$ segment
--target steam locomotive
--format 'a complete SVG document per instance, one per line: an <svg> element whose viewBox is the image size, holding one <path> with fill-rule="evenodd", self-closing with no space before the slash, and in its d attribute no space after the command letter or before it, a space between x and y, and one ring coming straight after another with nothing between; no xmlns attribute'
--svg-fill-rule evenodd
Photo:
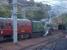
<svg viewBox="0 0 67 50"><path fill-rule="evenodd" d="M32 21L28 19L17 19L17 26L18 38L22 38L20 39L33 37L42 36L44 33L44 24L43 26L42 22L38 21ZM13 33L12 20L11 18L0 18L0 41L4 39L10 39L11 38L12 40Z"/></svg>

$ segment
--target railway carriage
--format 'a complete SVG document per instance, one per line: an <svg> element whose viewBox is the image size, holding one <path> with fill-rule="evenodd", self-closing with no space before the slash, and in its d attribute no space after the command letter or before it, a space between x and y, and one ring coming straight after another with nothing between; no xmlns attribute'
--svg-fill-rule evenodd
<svg viewBox="0 0 67 50"><path fill-rule="evenodd" d="M44 33L44 24L43 26L42 22L38 21L33 21L26 19L17 19L17 27L18 39L25 39L31 37L39 37L43 35ZM0 18L0 41L4 39L11 39L9 38L14 39L12 38L13 34L13 30L12 23L12 19L10 18Z"/></svg>
<svg viewBox="0 0 67 50"><path fill-rule="evenodd" d="M32 25L30 20L26 19L17 19L17 28L18 36L21 38L26 38L30 37L30 36L32 33ZM12 20L11 18L0 18L0 40L11 37L12 38L13 33Z"/></svg>

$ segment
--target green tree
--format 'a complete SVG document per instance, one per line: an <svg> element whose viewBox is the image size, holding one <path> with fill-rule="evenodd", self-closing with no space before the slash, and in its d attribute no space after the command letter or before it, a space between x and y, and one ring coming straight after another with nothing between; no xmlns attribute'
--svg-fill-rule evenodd
<svg viewBox="0 0 67 50"><path fill-rule="evenodd" d="M4 4L0 5L0 17L10 17L11 13L10 14L10 9L9 5L2 5Z"/></svg>
<svg viewBox="0 0 67 50"><path fill-rule="evenodd" d="M67 27L67 13L64 13L59 16L62 20L62 24L65 25L66 29Z"/></svg>
<svg viewBox="0 0 67 50"><path fill-rule="evenodd" d="M67 13L64 13L62 14L58 17L62 18L63 23L66 24L67 24Z"/></svg>
<svg viewBox="0 0 67 50"><path fill-rule="evenodd" d="M44 18L47 18L49 16L48 11L52 10L51 9L51 6L46 4L38 3L37 2L37 7L40 7L40 10L30 10L26 12L26 16L28 19L35 20L40 20Z"/></svg>
<svg viewBox="0 0 67 50"><path fill-rule="evenodd" d="M26 17L31 20L39 20L43 18L44 18L44 13L40 10L36 11L29 11L26 13Z"/></svg>
<svg viewBox="0 0 67 50"><path fill-rule="evenodd" d="M6 18L11 17L11 13L12 15L11 11L12 7L9 6L11 5L6 5L2 4L1 6L0 4L0 17L2 17ZM19 14L19 9L17 12L17 16L18 18L22 18L20 12Z"/></svg>

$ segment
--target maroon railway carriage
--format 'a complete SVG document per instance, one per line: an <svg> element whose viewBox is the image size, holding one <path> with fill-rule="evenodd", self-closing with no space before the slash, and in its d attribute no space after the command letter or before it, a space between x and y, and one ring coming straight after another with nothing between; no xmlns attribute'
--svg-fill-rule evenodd
<svg viewBox="0 0 67 50"><path fill-rule="evenodd" d="M17 30L19 37L23 38L27 38L30 37L30 36L32 32L32 22L30 20L26 19L17 19ZM4 39L6 37L12 37L13 33L12 20L11 18L0 18L0 40Z"/></svg>

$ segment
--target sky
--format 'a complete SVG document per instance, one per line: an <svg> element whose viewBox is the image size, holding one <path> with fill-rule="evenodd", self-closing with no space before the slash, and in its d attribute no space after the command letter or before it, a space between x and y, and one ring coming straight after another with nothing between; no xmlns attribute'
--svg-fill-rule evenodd
<svg viewBox="0 0 67 50"><path fill-rule="evenodd" d="M45 4L48 3L46 4L52 5L57 4L55 3L59 4L59 1L47 0L35 0L33 1L40 2L41 2Z"/></svg>
<svg viewBox="0 0 67 50"><path fill-rule="evenodd" d="M63 8L67 10L67 0L33 0L37 2L42 2L42 3L51 5L52 6L57 6Z"/></svg>
<svg viewBox="0 0 67 50"><path fill-rule="evenodd" d="M67 0L33 0L37 2L41 2L45 4L46 4L46 3L50 5L55 5L66 4L67 2Z"/></svg>
<svg viewBox="0 0 67 50"><path fill-rule="evenodd" d="M52 10L50 11L52 11L56 12L54 13L58 15L62 13L67 12L67 0L34 0L37 2L41 2L45 4L48 4L52 6Z"/></svg>

